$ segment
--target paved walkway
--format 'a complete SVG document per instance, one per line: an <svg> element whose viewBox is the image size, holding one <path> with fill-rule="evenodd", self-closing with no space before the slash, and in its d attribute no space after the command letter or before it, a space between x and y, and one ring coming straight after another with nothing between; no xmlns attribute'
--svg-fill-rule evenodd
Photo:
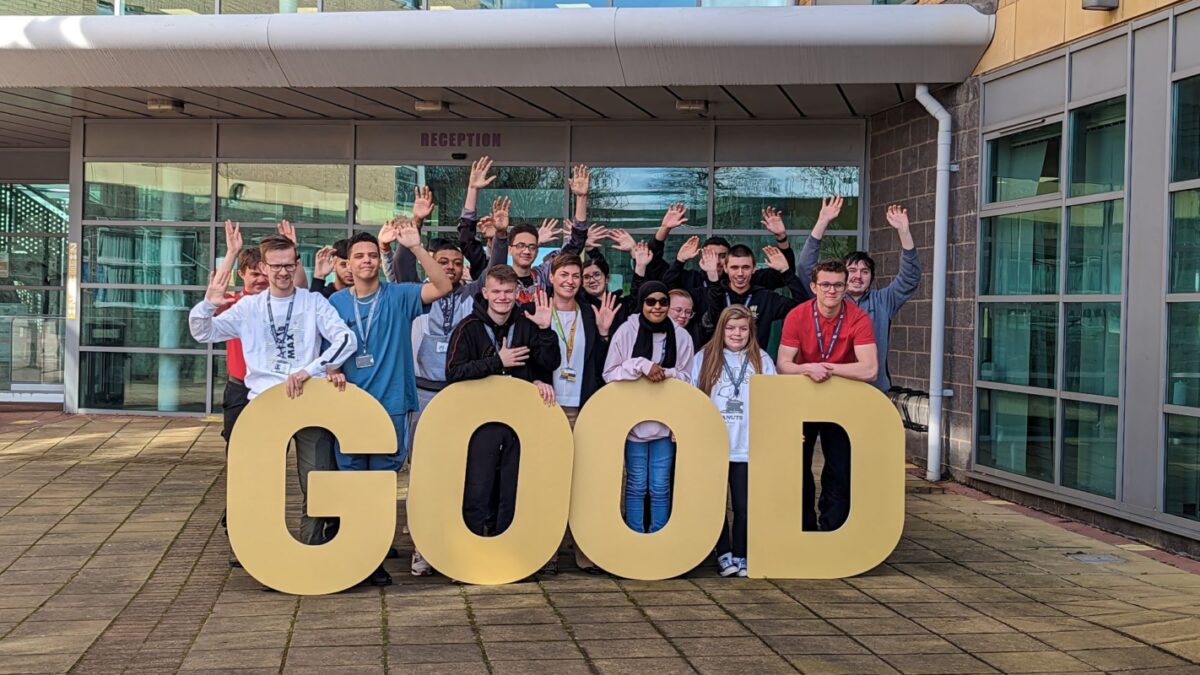
<svg viewBox="0 0 1200 675"><path fill-rule="evenodd" d="M1150 558L1139 546L1065 529L1018 508L971 494L910 492L904 541L884 565L861 577L834 581L723 580L704 568L683 579L655 582L624 581L572 572L565 554L560 577L500 587L460 586L440 577L415 579L407 572L408 537L397 536L403 558L387 563L398 584L385 590L361 588L330 597L297 598L265 591L242 571L227 567L228 548L221 529L223 447L215 423L157 418L70 417L55 413L0 413L0 673L147 673L245 670L269 673L628 673L753 672L858 673L1107 672L1200 673L1200 575Z"/></svg>

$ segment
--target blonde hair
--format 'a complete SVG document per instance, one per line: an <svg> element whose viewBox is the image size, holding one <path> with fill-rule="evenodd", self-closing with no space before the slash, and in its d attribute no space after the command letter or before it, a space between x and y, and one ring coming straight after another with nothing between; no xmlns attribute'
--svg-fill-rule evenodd
<svg viewBox="0 0 1200 675"><path fill-rule="evenodd" d="M762 364L761 351L758 346L756 324L750 311L744 305L728 305L719 316L712 339L704 346L702 367L696 385L707 394L711 394L713 388L720 378L724 361L723 351L725 347L724 332L726 326L731 320L744 319L748 321L749 331L747 346L747 356L754 373L762 373Z"/></svg>

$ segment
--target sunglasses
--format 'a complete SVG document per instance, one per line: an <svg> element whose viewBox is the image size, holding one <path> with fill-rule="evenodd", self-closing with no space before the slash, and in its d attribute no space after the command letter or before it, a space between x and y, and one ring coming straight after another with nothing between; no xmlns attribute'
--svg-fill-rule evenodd
<svg viewBox="0 0 1200 675"><path fill-rule="evenodd" d="M648 307L660 306L661 307L668 307L670 303L669 298L664 297L660 298L649 297L644 300L644 305Z"/></svg>

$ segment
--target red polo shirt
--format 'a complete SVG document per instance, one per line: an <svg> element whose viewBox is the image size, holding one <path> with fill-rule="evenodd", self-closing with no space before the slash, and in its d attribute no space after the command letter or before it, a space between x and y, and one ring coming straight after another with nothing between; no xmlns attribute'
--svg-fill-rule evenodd
<svg viewBox="0 0 1200 675"><path fill-rule="evenodd" d="M228 376L238 380L244 382L247 372L247 367L244 356L240 339L231 339L226 342L226 363ZM226 298L232 298L236 301L244 297L244 293L238 292L236 293L226 293ZM225 308L232 307L232 303Z"/></svg>
<svg viewBox="0 0 1200 675"><path fill-rule="evenodd" d="M828 359L822 358L813 319L813 306L816 300L810 300L794 308L784 320L780 344L798 349L794 362L798 364L826 362L835 363L857 363L854 347L858 345L876 344L870 316L848 299L843 301L845 315L840 332ZM828 320L818 312L824 346L828 350L838 323L838 315Z"/></svg>

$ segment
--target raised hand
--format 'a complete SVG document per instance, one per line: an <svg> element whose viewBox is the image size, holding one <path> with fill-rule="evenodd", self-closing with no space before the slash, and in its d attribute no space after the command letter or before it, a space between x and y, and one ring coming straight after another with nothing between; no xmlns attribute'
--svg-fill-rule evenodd
<svg viewBox="0 0 1200 675"><path fill-rule="evenodd" d="M572 174L568 182L572 194L576 196L585 196L589 193L590 179L590 169L585 165L578 165L572 168Z"/></svg>
<svg viewBox="0 0 1200 675"><path fill-rule="evenodd" d="M482 156L472 163L469 177L468 188L477 190L485 188L497 179L495 175L490 176L488 175L493 164L492 160L487 156Z"/></svg>
<svg viewBox="0 0 1200 675"><path fill-rule="evenodd" d="M699 236L694 235L684 242L676 256L677 261L684 263L694 258L699 254L700 248L700 241Z"/></svg>
<svg viewBox="0 0 1200 675"><path fill-rule="evenodd" d="M564 233L564 229L558 227L559 219L543 219L541 226L538 229L538 243L541 244L551 242L561 237Z"/></svg>
<svg viewBox="0 0 1200 675"><path fill-rule="evenodd" d="M399 234L399 226L396 219L394 218L385 222L381 228L377 237L380 244L385 245L396 241Z"/></svg>
<svg viewBox="0 0 1200 675"><path fill-rule="evenodd" d="M326 246L316 251L313 272L314 279L322 279L328 276L334 269L335 264L334 255L334 249L330 246Z"/></svg>
<svg viewBox="0 0 1200 675"><path fill-rule="evenodd" d="M236 256L242 248L243 244L243 239L240 230L240 223L234 223L227 219L224 224L226 248L227 254Z"/></svg>
<svg viewBox="0 0 1200 675"><path fill-rule="evenodd" d="M636 242L633 236L623 229L613 229L608 231L608 238L614 242L613 248L616 250L632 253L635 248Z"/></svg>
<svg viewBox="0 0 1200 675"><path fill-rule="evenodd" d="M897 204L894 204L887 207L886 218L890 226L899 231L908 230L910 224L907 209Z"/></svg>
<svg viewBox="0 0 1200 675"><path fill-rule="evenodd" d="M290 240L294 244L298 245L297 237L295 227L286 220L282 220L277 225L277 232Z"/></svg>
<svg viewBox="0 0 1200 675"><path fill-rule="evenodd" d="M482 235L485 240L491 240L496 234L499 231L495 224L495 219L491 215L482 217L478 222L477 225L478 232Z"/></svg>
<svg viewBox="0 0 1200 675"><path fill-rule="evenodd" d="M822 199L822 207L819 213L818 222L828 224L838 217L845 201L842 196L833 196L831 197Z"/></svg>
<svg viewBox="0 0 1200 675"><path fill-rule="evenodd" d="M610 334L610 330L617 313L617 299L615 295L606 291L602 294L600 305L594 309L597 328L599 333L602 337L606 337Z"/></svg>
<svg viewBox="0 0 1200 675"><path fill-rule="evenodd" d="M552 309L545 289L539 289L535 295L534 300L534 312L525 311L525 316L536 324L541 329L548 329L550 325L552 317Z"/></svg>
<svg viewBox="0 0 1200 675"><path fill-rule="evenodd" d="M584 250L591 250L599 247L601 241L605 239L609 238L609 231L602 225L594 224L588 227L588 231L587 238L585 243Z"/></svg>
<svg viewBox="0 0 1200 675"><path fill-rule="evenodd" d="M671 204L661 221L661 228L669 231L686 224L687 220L686 215L686 208L682 202Z"/></svg>
<svg viewBox="0 0 1200 675"><path fill-rule="evenodd" d="M782 213L771 207L768 207L762 210L762 217L761 224L778 239L786 235L786 228L782 218Z"/></svg>
<svg viewBox="0 0 1200 675"><path fill-rule="evenodd" d="M546 406L551 407L556 404L556 397L554 387L544 382L535 380L533 383L537 388L539 395Z"/></svg>
<svg viewBox="0 0 1200 675"><path fill-rule="evenodd" d="M231 270L223 268L211 271L208 285L206 290L205 299L211 304L219 310L233 303L233 299L226 296L227 291L231 276Z"/></svg>
<svg viewBox="0 0 1200 675"><path fill-rule="evenodd" d="M412 249L422 246L420 231L412 221L406 218L399 218L397 222L398 231L397 236L397 243L405 248Z"/></svg>
<svg viewBox="0 0 1200 675"><path fill-rule="evenodd" d="M511 198L501 196L494 199L492 204L491 217L493 224L498 232L503 232L507 231L510 221Z"/></svg>
<svg viewBox="0 0 1200 675"><path fill-rule="evenodd" d="M720 258L716 252L712 247L708 247L701 252L701 259L699 265L701 270L707 273L708 277L712 280L719 276L720 264Z"/></svg>
<svg viewBox="0 0 1200 675"><path fill-rule="evenodd" d="M412 219L419 224L426 220L433 213L433 199L431 189L427 186L419 186L414 189L414 198Z"/></svg>
<svg viewBox="0 0 1200 675"><path fill-rule="evenodd" d="M524 346L518 347L508 347L506 343L507 338L501 338L500 348L497 354L500 358L504 368L512 368L524 365L528 358L529 354L529 348Z"/></svg>
<svg viewBox="0 0 1200 675"><path fill-rule="evenodd" d="M644 276L646 268L653 258L653 253L647 243L643 241L638 241L631 252L631 256L634 264L635 272L640 276Z"/></svg>
<svg viewBox="0 0 1200 675"><path fill-rule="evenodd" d="M762 249L765 256L768 267L782 273L787 273L790 269L786 258L778 247L772 246L767 246Z"/></svg>

